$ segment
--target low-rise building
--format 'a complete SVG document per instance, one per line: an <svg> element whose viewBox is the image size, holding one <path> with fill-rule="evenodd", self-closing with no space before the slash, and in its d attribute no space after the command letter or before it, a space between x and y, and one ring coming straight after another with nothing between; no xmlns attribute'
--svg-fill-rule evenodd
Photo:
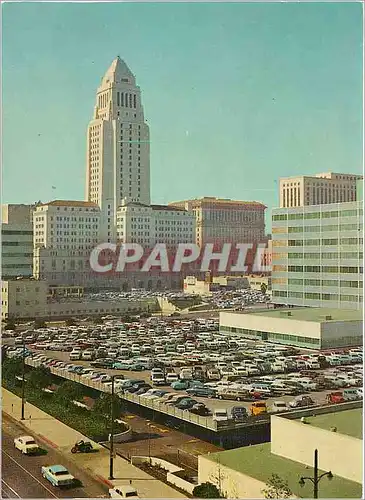
<svg viewBox="0 0 365 500"><path fill-rule="evenodd" d="M307 479L303 486L300 482L301 477L313 477L314 451L318 449L318 460L319 474L331 471L334 477L330 480L325 476L319 484L320 498L361 498L363 469L362 412L361 403L353 403L315 410L311 409L271 417L271 443L260 444L206 455L200 455L198 461L198 471L199 483L209 482L215 484L226 498L267 498L264 491L268 488L267 484L273 474L278 475L281 480L287 482L292 498L313 498L313 483ZM305 415L306 424L300 420Z"/></svg>
<svg viewBox="0 0 365 500"><path fill-rule="evenodd" d="M235 334L243 337L269 341L275 343L313 349L323 349L350 346L357 346L362 345L363 318L361 312L348 310L315 308L292 308L288 309L269 309L265 311L245 312L220 312L220 331Z"/></svg>
<svg viewBox="0 0 365 500"><path fill-rule="evenodd" d="M119 315L131 312L144 311L152 312L158 309L158 303L156 299L149 299L133 300L123 299L116 301L88 301L79 297L72 298L70 297L57 298L49 287L48 282L32 279L18 279L20 280L2 281L1 286L1 294L2 306L1 311L3 320L48 319L65 319L67 318L97 316L109 314Z"/></svg>

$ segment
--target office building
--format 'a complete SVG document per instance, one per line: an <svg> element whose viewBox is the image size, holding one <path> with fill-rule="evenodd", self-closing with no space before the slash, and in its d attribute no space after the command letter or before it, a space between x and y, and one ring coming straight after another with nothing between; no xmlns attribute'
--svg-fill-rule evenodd
<svg viewBox="0 0 365 500"><path fill-rule="evenodd" d="M272 210L272 279L273 301L278 304L286 304L300 306L353 309L361 309L363 304L363 206L361 200L352 202L325 204L292 208L281 208Z"/></svg>
<svg viewBox="0 0 365 500"><path fill-rule="evenodd" d="M305 206L336 203L344 202L357 201L356 192L357 181L364 179L362 175L334 173L330 172L318 174L314 176L299 176L280 179L280 208L302 207Z"/></svg>
<svg viewBox="0 0 365 500"><path fill-rule="evenodd" d="M243 243L262 242L266 241L265 236L265 212L266 206L260 202L248 201L240 201L210 197L204 197L204 198L173 202L168 205L180 208L193 212L196 220L196 237L195 241L199 246L203 246L208 243L215 243L218 247L226 243Z"/></svg>
<svg viewBox="0 0 365 500"><path fill-rule="evenodd" d="M7 280L15 279L20 276L29 277L33 276L33 224L32 217L33 205L15 204L2 205L1 249L1 273L2 279Z"/></svg>
<svg viewBox="0 0 365 500"><path fill-rule="evenodd" d="M86 185L86 200L98 205L101 210L101 220L102 240L107 241L114 241L115 235L117 209L123 202L136 202L146 205L150 205L150 160L149 127L145 122L140 89L136 84L135 77L124 61L117 57L112 63L103 78L101 84L97 90L96 101L93 117L89 124L87 132L87 162Z"/></svg>

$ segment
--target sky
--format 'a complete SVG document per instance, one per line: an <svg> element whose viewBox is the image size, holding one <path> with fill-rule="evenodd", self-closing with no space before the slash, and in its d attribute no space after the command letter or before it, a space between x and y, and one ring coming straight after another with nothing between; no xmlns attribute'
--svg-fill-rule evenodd
<svg viewBox="0 0 365 500"><path fill-rule="evenodd" d="M361 174L363 162L362 45L362 3L20 3L2 4L3 39L2 86L3 149L2 158L2 203L27 203L57 199L84 199L86 163L86 129L93 112L96 89L113 59L118 55L124 59L134 74L142 91L142 101L151 136L151 190L153 203L160 203L205 196L261 201L270 208L278 206L278 178L329 171Z"/></svg>

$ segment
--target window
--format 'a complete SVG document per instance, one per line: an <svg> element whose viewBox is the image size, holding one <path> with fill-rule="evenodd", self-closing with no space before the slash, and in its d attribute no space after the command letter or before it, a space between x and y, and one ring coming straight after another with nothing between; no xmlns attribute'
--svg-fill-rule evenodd
<svg viewBox="0 0 365 500"><path fill-rule="evenodd" d="M308 292L304 294L305 298L308 299L312 300L316 300L320 299L320 294L318 293Z"/></svg>
<svg viewBox="0 0 365 500"><path fill-rule="evenodd" d="M289 240L288 242L288 246L303 246L303 240Z"/></svg>
<svg viewBox="0 0 365 500"><path fill-rule="evenodd" d="M304 215L304 219L319 219L320 217L320 212L313 212L311 213L305 213Z"/></svg>
<svg viewBox="0 0 365 500"><path fill-rule="evenodd" d="M331 245L338 245L338 239L322 239L321 241L322 245L326 245L324 246Z"/></svg>
<svg viewBox="0 0 365 500"><path fill-rule="evenodd" d="M291 285L299 286L303 285L303 280L301 279L293 278L289 278L288 280L288 284Z"/></svg>
<svg viewBox="0 0 365 500"><path fill-rule="evenodd" d="M320 240L318 239L307 239L309 240L305 240L305 245L308 246L319 246L320 244Z"/></svg>
<svg viewBox="0 0 365 500"><path fill-rule="evenodd" d="M338 281L334 280L322 280L322 286L338 286Z"/></svg>
<svg viewBox="0 0 365 500"><path fill-rule="evenodd" d="M304 271L310 273L320 273L321 269L321 267L319 266L305 266Z"/></svg>
<svg viewBox="0 0 365 500"><path fill-rule="evenodd" d="M303 266L299 266L289 265L288 268L288 272L303 272Z"/></svg>
<svg viewBox="0 0 365 500"><path fill-rule="evenodd" d="M316 279L305 279L304 282L305 285L312 286L320 286L321 282L320 280Z"/></svg>
<svg viewBox="0 0 365 500"><path fill-rule="evenodd" d="M288 220L302 220L303 218L303 213L291 213L293 214L288 214Z"/></svg>
<svg viewBox="0 0 365 500"><path fill-rule="evenodd" d="M288 230L289 233L302 233L303 231L303 227L289 227Z"/></svg>
<svg viewBox="0 0 365 500"><path fill-rule="evenodd" d="M304 229L305 232L316 232L314 233L320 232L320 226L305 226Z"/></svg>

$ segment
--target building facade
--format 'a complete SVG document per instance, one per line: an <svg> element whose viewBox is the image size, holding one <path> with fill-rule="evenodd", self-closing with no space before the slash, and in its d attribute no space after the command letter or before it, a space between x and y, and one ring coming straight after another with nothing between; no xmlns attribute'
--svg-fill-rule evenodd
<svg viewBox="0 0 365 500"><path fill-rule="evenodd" d="M302 207L302 206L326 204L355 201L357 200L356 193L357 182L364 177L360 175L335 173L330 172L318 174L314 176L301 176L285 178L280 179L280 208Z"/></svg>
<svg viewBox="0 0 365 500"><path fill-rule="evenodd" d="M117 240L123 243L138 243L143 246L148 247L152 247L158 243L164 243L169 247L175 247L180 243L195 243L195 218L193 214L183 209L162 205L143 205L136 203L122 203L117 212Z"/></svg>
<svg viewBox="0 0 365 500"><path fill-rule="evenodd" d="M50 284L77 284L84 285L86 275L90 273L89 259L91 250L99 243L100 235L100 208L93 202L56 200L45 204L38 205L33 214L34 244L34 278L41 280L45 280Z"/></svg>
<svg viewBox="0 0 365 500"><path fill-rule="evenodd" d="M290 309L271 309L247 313L235 312L220 312L220 332L233 334L239 337L282 344L301 348L314 349L327 349L362 345L363 341L362 336L363 323L361 311L317 308L294 308Z"/></svg>
<svg viewBox="0 0 365 500"><path fill-rule="evenodd" d="M113 241L115 236L117 208L124 201L150 205L150 157L149 128L145 121L141 98L141 93L134 76L124 61L118 56L112 63L102 80L97 92L93 118L89 124L87 134L87 149L86 200L98 205L101 210L101 219L102 237L104 241Z"/></svg>
<svg viewBox="0 0 365 500"><path fill-rule="evenodd" d="M213 243L221 247L224 243L248 243L265 241L265 214L266 206L259 202L243 201L238 201L227 199L220 199L212 197L203 197L205 198L173 202L168 205L191 211L194 215L196 220L196 237L195 241L199 246L203 246L208 243Z"/></svg>
<svg viewBox="0 0 365 500"><path fill-rule="evenodd" d="M278 304L285 304L301 306L360 309L363 307L363 204L359 201L354 202L326 204L293 208L274 209L272 213L272 243L273 247L272 262L272 279L273 301Z"/></svg>
<svg viewBox="0 0 365 500"><path fill-rule="evenodd" d="M21 276L30 278L33 274L33 225L32 214L34 207L33 205L10 204L2 205L1 251L1 273L2 279L9 280L14 279Z"/></svg>

